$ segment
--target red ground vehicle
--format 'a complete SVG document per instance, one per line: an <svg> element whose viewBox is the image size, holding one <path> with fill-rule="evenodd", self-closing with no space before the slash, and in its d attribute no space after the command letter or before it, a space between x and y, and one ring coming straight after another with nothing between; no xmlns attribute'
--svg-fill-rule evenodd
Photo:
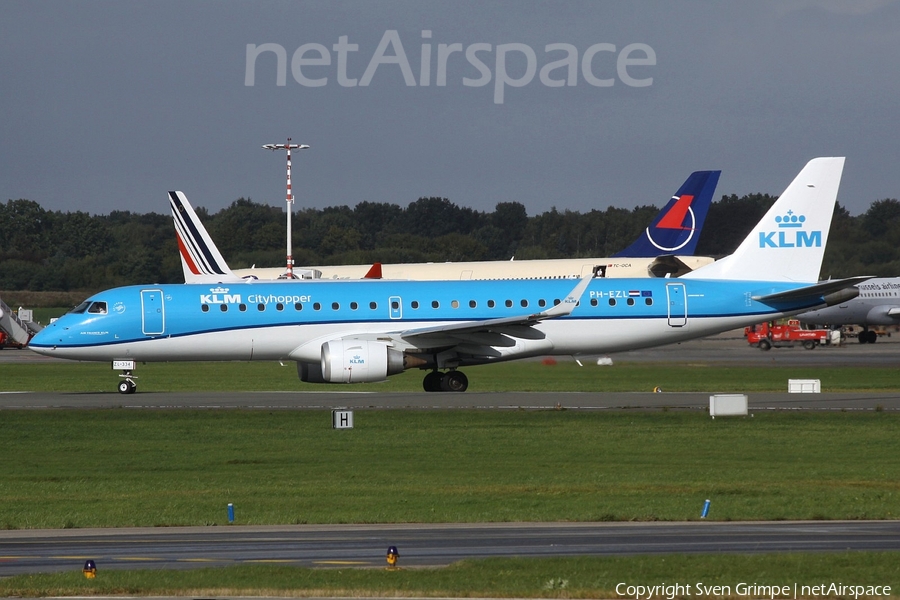
<svg viewBox="0 0 900 600"><path fill-rule="evenodd" d="M14 342L4 331L0 330L0 349L8 347L16 348L21 349L23 346Z"/></svg>
<svg viewBox="0 0 900 600"><path fill-rule="evenodd" d="M744 332L749 344L756 346L763 350L768 350L773 347L792 347L799 342L808 350L814 349L817 345L828 343L830 331L823 329L803 329L798 320L791 320L786 324L777 324L773 322L766 322L746 328Z"/></svg>

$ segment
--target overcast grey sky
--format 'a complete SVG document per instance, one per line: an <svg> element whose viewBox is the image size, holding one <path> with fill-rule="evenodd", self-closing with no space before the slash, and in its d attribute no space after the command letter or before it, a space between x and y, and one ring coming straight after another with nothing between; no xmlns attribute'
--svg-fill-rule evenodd
<svg viewBox="0 0 900 600"><path fill-rule="evenodd" d="M120 1L42 2L0 0L0 136L0 199L30 198L51 210L167 212L166 190L182 189L194 204L216 211L240 197L282 206L284 197L284 155L261 150L261 144L292 140L312 146L294 157L294 186L298 207L387 201L404 206L422 196L443 196L458 204L490 211L500 201L521 201L532 215L554 207L581 211L664 203L692 170L723 169L717 194L780 193L810 157L848 156L839 201L857 215L876 199L900 196L897 105L900 92L900 3L890 0L713 2L470 2L456 1L306 2ZM277 52L261 49L284 48L284 85L280 85Z"/></svg>

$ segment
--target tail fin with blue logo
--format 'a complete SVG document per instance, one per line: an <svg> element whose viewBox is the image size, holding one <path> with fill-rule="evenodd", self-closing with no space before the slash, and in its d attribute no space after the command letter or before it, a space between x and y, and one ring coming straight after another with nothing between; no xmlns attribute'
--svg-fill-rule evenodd
<svg viewBox="0 0 900 600"><path fill-rule="evenodd" d="M655 257L663 255L693 256L721 171L699 171L691 174L651 224L634 243L612 257Z"/></svg>
<svg viewBox="0 0 900 600"><path fill-rule="evenodd" d="M758 224L731 255L682 276L689 279L722 279L814 283L818 280L844 164L844 157L827 157L810 160Z"/></svg>

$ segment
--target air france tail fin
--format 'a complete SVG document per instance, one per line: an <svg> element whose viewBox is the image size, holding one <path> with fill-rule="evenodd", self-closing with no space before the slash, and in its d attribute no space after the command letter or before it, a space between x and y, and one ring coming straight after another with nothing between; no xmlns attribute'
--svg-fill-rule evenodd
<svg viewBox="0 0 900 600"><path fill-rule="evenodd" d="M681 277L692 279L723 279L815 283L819 276L845 159L840 157L813 158L802 170L733 254Z"/></svg>
<svg viewBox="0 0 900 600"><path fill-rule="evenodd" d="M721 171L699 171L691 174L651 224L633 244L612 257L653 257L676 254L684 256L693 256Z"/></svg>
<svg viewBox="0 0 900 600"><path fill-rule="evenodd" d="M232 281L241 281L243 280L232 272L200 221L184 194L179 191L169 191L169 197L184 274L186 283L210 283Z"/></svg>

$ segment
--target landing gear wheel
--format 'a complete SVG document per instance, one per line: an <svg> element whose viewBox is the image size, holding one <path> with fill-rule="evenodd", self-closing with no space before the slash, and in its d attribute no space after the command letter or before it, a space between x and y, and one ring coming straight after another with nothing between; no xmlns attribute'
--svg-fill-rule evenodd
<svg viewBox="0 0 900 600"><path fill-rule="evenodd" d="M803 342L803 347L808 350L813 350L816 346L816 342L812 340L807 340Z"/></svg>
<svg viewBox="0 0 900 600"><path fill-rule="evenodd" d="M440 384L442 391L462 392L466 391L468 384L468 379L461 371L450 371L442 377Z"/></svg>
<svg viewBox="0 0 900 600"><path fill-rule="evenodd" d="M432 371L426 375L423 381L423 387L426 392L437 392L441 391L441 381L444 375L438 371Z"/></svg>
<svg viewBox="0 0 900 600"><path fill-rule="evenodd" d="M871 344L876 342L878 338L877 332L873 330L869 330L867 334L867 342Z"/></svg>
<svg viewBox="0 0 900 600"><path fill-rule="evenodd" d="M124 394L133 394L136 390L136 385L133 381L129 380L122 380L118 385L118 389L119 393Z"/></svg>
<svg viewBox="0 0 900 600"><path fill-rule="evenodd" d="M767 340L761 340L758 344L759 349L764 350L762 351L767 351L771 349L771 343Z"/></svg>

